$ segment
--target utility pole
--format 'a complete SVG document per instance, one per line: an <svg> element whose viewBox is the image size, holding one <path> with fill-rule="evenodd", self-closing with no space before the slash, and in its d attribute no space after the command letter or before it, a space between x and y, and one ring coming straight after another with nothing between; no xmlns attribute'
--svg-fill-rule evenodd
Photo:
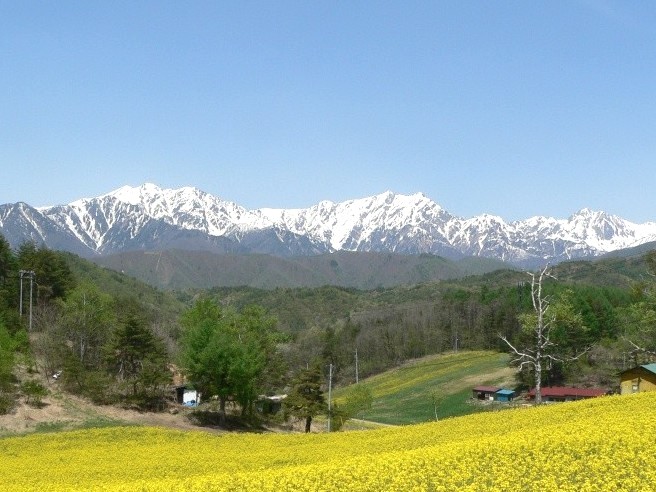
<svg viewBox="0 0 656 492"><path fill-rule="evenodd" d="M355 379L356 385L359 381L359 376L358 357L358 353L357 348L356 346L355 353Z"/></svg>
<svg viewBox="0 0 656 492"><path fill-rule="evenodd" d="M23 318L22 317L23 311L23 305L22 307L23 301L23 280L22 282L24 272L22 269L19 273L20 294L19 295L19 317Z"/></svg>
<svg viewBox="0 0 656 492"><path fill-rule="evenodd" d="M19 271L20 287L19 312L19 315L22 319L23 311L23 278L27 276L30 280L29 307L29 329L28 331L32 332L33 294L33 288L35 276L35 271L21 270Z"/></svg>
<svg viewBox="0 0 656 492"><path fill-rule="evenodd" d="M332 378L332 374L333 364L331 363L329 367L329 375L328 396L328 432L331 432L331 398Z"/></svg>
<svg viewBox="0 0 656 492"><path fill-rule="evenodd" d="M34 276L34 272L30 272L30 287L29 308L29 327L28 331L31 333L32 332L33 308L33 290Z"/></svg>

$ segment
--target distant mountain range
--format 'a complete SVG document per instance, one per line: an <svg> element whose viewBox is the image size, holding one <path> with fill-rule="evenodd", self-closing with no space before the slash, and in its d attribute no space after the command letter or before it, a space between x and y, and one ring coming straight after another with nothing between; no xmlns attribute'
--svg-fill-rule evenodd
<svg viewBox="0 0 656 492"><path fill-rule="evenodd" d="M194 188L162 189L152 183L137 187L125 187L95 198L77 200L67 205L36 208L22 202L0 205L0 231L14 248L27 240L88 257L106 256L133 251L187 250L236 254L258 253L282 257L310 256L341 251L391 253L414 255L426 253L454 260L474 256L499 260L521 267L530 267L572 259L589 258L656 240L656 222L637 224L603 212L584 209L565 219L534 217L523 221L505 222L502 218L486 214L468 219L456 217L422 194L404 195L387 192L375 196L338 203L323 201L307 209L267 209L249 210Z"/></svg>

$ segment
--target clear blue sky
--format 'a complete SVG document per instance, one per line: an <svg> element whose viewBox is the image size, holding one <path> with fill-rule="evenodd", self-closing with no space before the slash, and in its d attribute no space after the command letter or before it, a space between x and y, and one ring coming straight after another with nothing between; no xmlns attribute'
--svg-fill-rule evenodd
<svg viewBox="0 0 656 492"><path fill-rule="evenodd" d="M168 189L191 185L251 209L309 207L323 199L341 201L391 190L402 194L422 192L452 213L465 218L487 212L511 221L541 215L564 218L584 207L603 210L636 222L656 220L656 2L615 0L503 1L215 1L59 1L0 0L0 203L25 201L35 206L60 204L105 193L121 186L152 182Z"/></svg>

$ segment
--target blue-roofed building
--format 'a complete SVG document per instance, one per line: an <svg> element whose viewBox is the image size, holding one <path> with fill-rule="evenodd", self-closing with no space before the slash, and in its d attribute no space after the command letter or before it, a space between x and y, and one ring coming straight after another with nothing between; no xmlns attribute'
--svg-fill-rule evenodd
<svg viewBox="0 0 656 492"><path fill-rule="evenodd" d="M627 394L650 391L656 391L656 363L652 363L634 367L620 373L620 394Z"/></svg>
<svg viewBox="0 0 656 492"><path fill-rule="evenodd" d="M508 402L512 401L515 397L515 391L507 389L499 389L499 390L495 392L494 399L495 401L504 402Z"/></svg>

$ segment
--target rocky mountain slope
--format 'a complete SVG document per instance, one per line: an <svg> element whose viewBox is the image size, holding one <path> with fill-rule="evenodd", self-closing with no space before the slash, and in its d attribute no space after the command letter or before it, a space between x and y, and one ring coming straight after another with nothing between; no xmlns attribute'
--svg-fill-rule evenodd
<svg viewBox="0 0 656 492"><path fill-rule="evenodd" d="M101 196L52 207L35 208L23 203L0 205L0 231L14 247L27 240L90 257L139 250L187 249L223 253L257 253L278 256L304 256L340 251L387 252L410 254L430 253L452 259L474 256L498 259L523 267L571 259L591 257L656 240L656 222L636 224L604 212L584 209L565 219L535 217L522 221L506 222L500 217L485 215L469 218L456 217L422 194L404 195L387 192L375 196L338 203L323 201L307 209L269 209L249 210L194 188L162 189L151 183L137 187L126 186Z"/></svg>

